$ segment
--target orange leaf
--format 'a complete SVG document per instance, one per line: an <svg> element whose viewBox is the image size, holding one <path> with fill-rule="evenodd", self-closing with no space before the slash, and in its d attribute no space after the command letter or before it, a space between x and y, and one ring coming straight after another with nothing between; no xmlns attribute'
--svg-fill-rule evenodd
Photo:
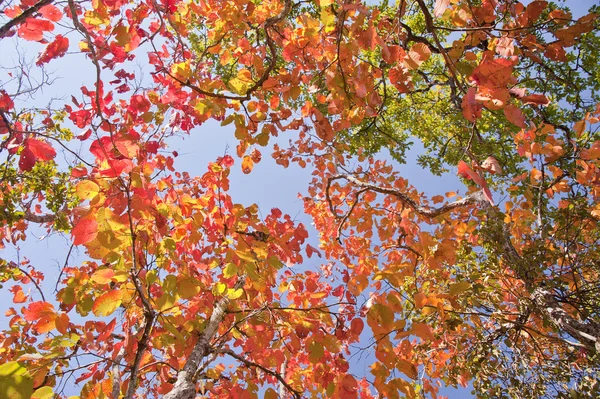
<svg viewBox="0 0 600 399"><path fill-rule="evenodd" d="M92 310L95 316L108 316L114 312L121 304L122 300L122 292L119 290L112 290L102 295L96 299L93 305Z"/></svg>
<svg viewBox="0 0 600 399"><path fill-rule="evenodd" d="M504 113L507 119L513 124L519 127L523 128L527 127L525 120L525 116L519 108L509 103L504 109Z"/></svg>
<svg viewBox="0 0 600 399"><path fill-rule="evenodd" d="M401 359L397 359L396 364L397 369L412 379L417 379L418 377L418 371L415 365L412 363L406 360Z"/></svg>
<svg viewBox="0 0 600 399"><path fill-rule="evenodd" d="M248 174L252 171L254 163L251 156L250 156L247 155L243 157L242 164L242 169L243 173Z"/></svg>
<svg viewBox="0 0 600 399"><path fill-rule="evenodd" d="M413 324L411 328L411 333L426 341L431 341L435 339L435 338L430 327L426 324L422 323L413 323Z"/></svg>
<svg viewBox="0 0 600 399"><path fill-rule="evenodd" d="M26 40L33 41L39 41L43 39L43 35L45 31L50 31L54 29L54 25L51 21L46 20L31 18L27 18L24 24L21 25L18 30L18 35Z"/></svg>
<svg viewBox="0 0 600 399"><path fill-rule="evenodd" d="M24 316L25 320L31 322L36 321L42 318L55 315L55 313L53 305L47 302L38 301L31 303L28 307L23 309Z"/></svg>
<svg viewBox="0 0 600 399"><path fill-rule="evenodd" d="M416 69L424 62L428 60L431 54L431 51L428 46L422 43L417 43L412 46L409 52L407 58L405 58L405 62L408 67L412 69Z"/></svg>
<svg viewBox="0 0 600 399"><path fill-rule="evenodd" d="M539 94L530 94L532 95L525 96L521 98L521 101L526 104L538 105L547 106L550 102L550 101L545 95Z"/></svg>
<svg viewBox="0 0 600 399"><path fill-rule="evenodd" d="M423 307L427 302L427 297L422 293L416 293L414 296L415 307L419 309Z"/></svg>

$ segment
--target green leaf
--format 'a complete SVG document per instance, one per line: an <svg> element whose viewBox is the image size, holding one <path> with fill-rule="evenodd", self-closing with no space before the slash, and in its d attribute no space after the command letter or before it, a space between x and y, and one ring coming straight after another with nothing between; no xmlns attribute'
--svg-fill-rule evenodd
<svg viewBox="0 0 600 399"><path fill-rule="evenodd" d="M33 381L26 368L17 362L11 361L0 366L0 397L4 399L30 399L33 392Z"/></svg>

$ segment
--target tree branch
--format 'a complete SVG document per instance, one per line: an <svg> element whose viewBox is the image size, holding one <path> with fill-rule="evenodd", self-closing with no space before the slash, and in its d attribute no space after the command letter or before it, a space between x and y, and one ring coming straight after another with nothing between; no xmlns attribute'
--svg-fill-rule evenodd
<svg viewBox="0 0 600 399"><path fill-rule="evenodd" d="M210 353L211 341L216 334L221 323L227 314L226 310L231 300L227 296L223 296L215 304L209 320L205 328L200 334L199 338L195 345L182 370L179 371L176 381L172 390L165 395L163 399L194 399L196 395L196 373L203 357ZM245 276L240 276L239 281L235 284L234 289L238 289L243 287L245 280Z"/></svg>
<svg viewBox="0 0 600 399"><path fill-rule="evenodd" d="M7 23L0 28L0 38L4 38L10 31L14 27L26 21L27 18L31 17L43 7L52 3L55 0L41 0L35 4L31 7L22 12L21 14L7 22Z"/></svg>
<svg viewBox="0 0 600 399"><path fill-rule="evenodd" d="M437 208L425 206L418 203L407 195L399 191L392 188L381 187L376 185L359 180L355 176L348 174L344 174L329 178L328 189L331 181L338 179L344 179L361 188L370 190L378 193L390 195L395 197L405 205L411 208L421 216L430 218L434 218L459 208L475 204L488 204L482 191L478 191L467 196L459 200L449 203Z"/></svg>
<svg viewBox="0 0 600 399"><path fill-rule="evenodd" d="M297 399L301 399L302 396L300 392L291 387L280 374L269 369L259 364L249 360L241 356L230 350L220 350L219 353L227 354L228 355L245 364L246 366L258 368L264 372L274 377Z"/></svg>

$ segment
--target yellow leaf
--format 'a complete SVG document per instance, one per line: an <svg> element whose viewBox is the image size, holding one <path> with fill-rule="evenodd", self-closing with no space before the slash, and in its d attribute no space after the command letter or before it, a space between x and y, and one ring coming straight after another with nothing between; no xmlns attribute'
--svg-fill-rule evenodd
<svg viewBox="0 0 600 399"><path fill-rule="evenodd" d="M228 263L224 269L223 270L223 274L225 278L229 278L236 274L237 272L237 267L236 265L232 263Z"/></svg>
<svg viewBox="0 0 600 399"><path fill-rule="evenodd" d="M201 290L199 286L198 281L192 278L185 278L178 283L178 289L177 291L181 298L186 299L192 298L194 296Z"/></svg>
<svg viewBox="0 0 600 399"><path fill-rule="evenodd" d="M31 397L31 399L51 399L53 396L53 392L52 388L48 386L44 386L36 390Z"/></svg>
<svg viewBox="0 0 600 399"><path fill-rule="evenodd" d="M460 282L456 283L450 285L449 289L449 293L452 295L456 295L460 294L464 292L470 288L470 283L465 281Z"/></svg>
<svg viewBox="0 0 600 399"><path fill-rule="evenodd" d="M243 295L244 291L242 288L240 288L235 290L231 289L227 290L227 297L232 300L238 299L239 298Z"/></svg>
<svg viewBox="0 0 600 399"><path fill-rule="evenodd" d="M172 65L171 68L171 74L175 76L178 80L186 82L190 77L191 75L191 70L190 66L189 61L178 63Z"/></svg>
<svg viewBox="0 0 600 399"><path fill-rule="evenodd" d="M248 87L247 83L237 78L234 78L229 81L229 87L230 85L232 91L237 94L243 95L245 94Z"/></svg>
<svg viewBox="0 0 600 399"><path fill-rule="evenodd" d="M92 308L92 312L97 316L108 316L114 312L121 304L122 300L122 292L119 290L112 290L102 295L96 299L94 303Z"/></svg>
<svg viewBox="0 0 600 399"><path fill-rule="evenodd" d="M30 376L26 368L17 362L11 361L0 365L0 398L17 399L28 399L31 397L33 390L33 380Z"/></svg>
<svg viewBox="0 0 600 399"><path fill-rule="evenodd" d="M213 290L213 294L216 295L222 295L227 289L227 285L223 283L218 283L214 286Z"/></svg>
<svg viewBox="0 0 600 399"><path fill-rule="evenodd" d="M95 182L88 180L83 180L78 183L76 187L76 192L79 198L85 200L90 200L94 198L99 192L99 186Z"/></svg>

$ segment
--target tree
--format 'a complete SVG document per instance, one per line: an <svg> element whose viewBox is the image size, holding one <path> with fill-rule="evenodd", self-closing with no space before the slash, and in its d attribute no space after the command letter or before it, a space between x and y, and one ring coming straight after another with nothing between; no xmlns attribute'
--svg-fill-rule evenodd
<svg viewBox="0 0 600 399"><path fill-rule="evenodd" d="M567 7L544 1L482 0L401 0L393 4L352 1L125 1L24 0L4 4L0 38L44 44L34 65L5 66L0 98L2 246L15 246L39 229L67 236L72 246L85 251L86 260L73 264L68 253L57 281L45 282L43 266L8 257L0 262L0 274L15 302L7 307L8 326L0 335L0 397L49 399L73 394L64 387L82 383L79 398L310 397L368 398L438 397L440 386L472 386L477 398L599 397L600 307L600 207L598 22L594 13L575 19ZM260 212L256 205L238 204L228 193L230 171L238 164L249 174L266 149L283 168L292 163L311 168L314 177L303 204L321 239L317 249L304 226L278 209ZM237 154L216 157L199 177L180 170L168 140L177 130L191 133L210 118L236 127ZM83 58L94 68L93 83L45 108L36 103L41 88L55 85L42 68L62 56ZM413 141L423 146L419 164L435 174L458 170L467 193L421 193L398 171ZM270 142L279 134L291 135L290 146ZM37 67L43 72L41 85L30 82ZM148 68L139 72L133 61L148 59ZM357 368L360 356L371 356L367 364Z"/></svg>

